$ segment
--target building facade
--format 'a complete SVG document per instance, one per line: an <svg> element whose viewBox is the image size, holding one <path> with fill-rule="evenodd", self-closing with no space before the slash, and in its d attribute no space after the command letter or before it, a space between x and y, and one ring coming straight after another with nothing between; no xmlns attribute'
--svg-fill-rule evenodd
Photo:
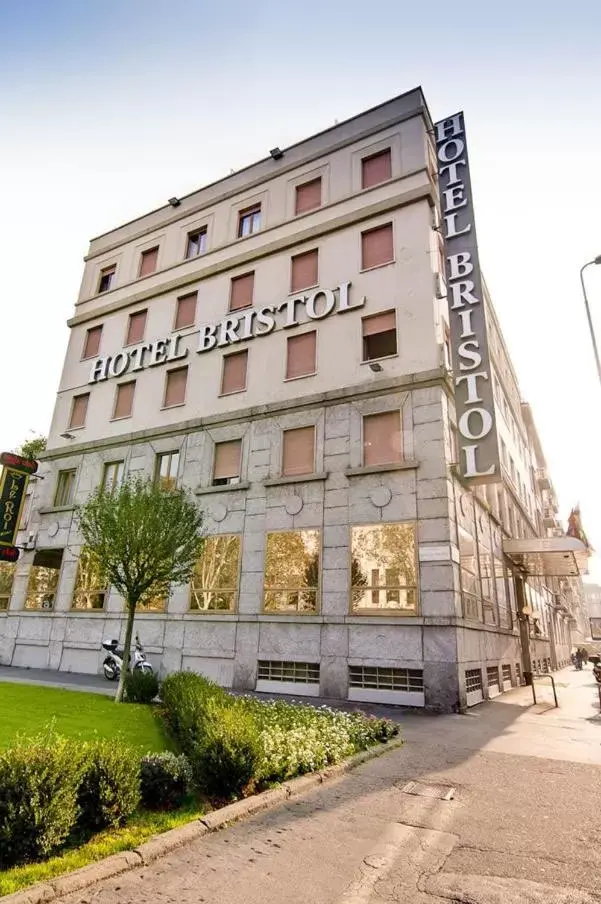
<svg viewBox="0 0 601 904"><path fill-rule="evenodd" d="M566 580L528 567L522 552L506 552L507 540L547 536L556 526L539 442L529 408L523 402L490 298L485 294L502 470L498 482L472 489L457 470L457 437L436 156L431 118L419 88L285 150L91 241L75 310L46 453L26 507L19 542L27 548L17 565L2 568L0 591L0 662L96 673L102 662L101 640L124 635L123 603L81 544L73 511L101 482L109 490L126 476L140 475L189 488L204 511L207 541L190 586L174 586L168 600L145 600L136 625L150 658L160 670L195 669L229 687L394 703L449 711L463 707L518 683L532 669L560 667L569 657L570 608Z"/></svg>

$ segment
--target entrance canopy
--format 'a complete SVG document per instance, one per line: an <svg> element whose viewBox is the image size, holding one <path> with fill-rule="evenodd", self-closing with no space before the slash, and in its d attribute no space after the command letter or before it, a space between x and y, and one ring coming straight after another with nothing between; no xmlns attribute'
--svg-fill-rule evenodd
<svg viewBox="0 0 601 904"><path fill-rule="evenodd" d="M503 539L503 550L513 563L531 576L577 577L588 572L588 560L589 552L583 543L577 538L567 537L559 537L524 539Z"/></svg>

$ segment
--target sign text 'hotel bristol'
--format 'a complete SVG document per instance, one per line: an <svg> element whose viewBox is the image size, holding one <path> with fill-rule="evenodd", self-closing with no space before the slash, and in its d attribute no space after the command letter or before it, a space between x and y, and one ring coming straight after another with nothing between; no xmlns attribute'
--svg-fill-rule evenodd
<svg viewBox="0 0 601 904"><path fill-rule="evenodd" d="M499 481L499 456L482 284L478 254L464 120L463 112L435 124L439 183L442 212L453 371L459 439L460 471L463 477L474 484Z"/></svg>
<svg viewBox="0 0 601 904"><path fill-rule="evenodd" d="M271 333L279 326L284 329L300 326L299 314L302 310L310 321L322 320L334 312L338 314L363 307L366 301L365 296L351 304L350 293L351 282L346 282L333 289L319 289L308 295L296 295L277 305L268 305L259 309L251 308L229 315L217 323L204 325L200 328L197 352L201 353L216 348L221 348ZM111 378L116 378L151 367L183 360L188 356L189 348L182 347L184 336L181 332L172 336L141 344L112 356L99 357L93 364L88 383L94 383Z"/></svg>

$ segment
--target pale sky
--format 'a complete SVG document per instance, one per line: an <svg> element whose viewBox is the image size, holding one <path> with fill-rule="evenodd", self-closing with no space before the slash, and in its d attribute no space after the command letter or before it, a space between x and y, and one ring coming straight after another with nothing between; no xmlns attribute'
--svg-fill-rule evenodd
<svg viewBox="0 0 601 904"><path fill-rule="evenodd" d="M381 0L376 4L346 0L289 2L225 0L217 4L200 0L23 0L18 4L0 0L0 198L0 251L3 269L0 371L0 450L13 448L34 431L47 434L67 340L66 323L76 298L89 238L263 157L273 145L285 146L421 84L434 120L465 110L481 264L518 374L523 398L532 404L564 518L579 500L589 538L601 550L601 388L596 375L579 282L580 265L601 253L601 116L601 4L596 0L511 0L495 5L476 0L417 3ZM601 343L601 266L586 271L589 294Z"/></svg>

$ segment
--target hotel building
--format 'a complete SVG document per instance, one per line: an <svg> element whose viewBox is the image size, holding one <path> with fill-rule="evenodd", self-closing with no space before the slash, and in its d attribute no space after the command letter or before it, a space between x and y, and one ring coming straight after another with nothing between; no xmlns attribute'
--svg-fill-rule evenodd
<svg viewBox="0 0 601 904"><path fill-rule="evenodd" d="M124 605L82 546L73 511L101 482L109 489L131 474L189 488L204 512L207 541L190 586L174 586L167 600L145 600L135 623L150 659L161 672L192 668L231 688L409 705L447 711L464 707L519 683L533 670L559 667L569 658L571 618L583 563L577 541L561 540L554 497L530 408L524 404L488 291L483 291L500 466L494 482L476 486L460 472L437 156L433 124L419 88L269 156L244 169L92 240L87 254L45 455L31 489L18 542L26 548L16 566L3 565L0 582L0 663L93 673L102 670L101 640L124 635Z"/></svg>

